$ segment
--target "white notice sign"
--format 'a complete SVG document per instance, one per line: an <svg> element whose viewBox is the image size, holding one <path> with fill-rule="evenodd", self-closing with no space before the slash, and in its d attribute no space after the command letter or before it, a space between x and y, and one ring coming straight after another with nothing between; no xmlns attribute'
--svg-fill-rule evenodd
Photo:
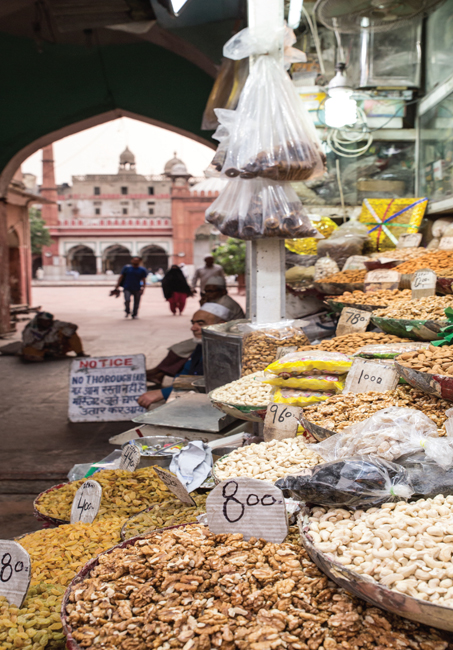
<svg viewBox="0 0 453 650"><path fill-rule="evenodd" d="M441 250L453 250L453 238L452 236L448 236L446 237L442 237L440 240L438 249Z"/></svg>
<svg viewBox="0 0 453 650"><path fill-rule="evenodd" d="M341 313L336 330L336 337L355 332L365 332L371 319L371 312L361 310L349 307L344 307Z"/></svg>
<svg viewBox="0 0 453 650"><path fill-rule="evenodd" d="M380 269L370 271L366 274L364 284L365 291L376 291L386 289L397 289L399 284L400 275L396 270Z"/></svg>
<svg viewBox="0 0 453 650"><path fill-rule="evenodd" d="M120 462L119 469L134 472L140 462L141 454L139 448L134 444L127 444L123 447Z"/></svg>
<svg viewBox="0 0 453 650"><path fill-rule="evenodd" d="M394 366L370 360L355 358L346 379L344 392L360 393L372 391L377 392L383 392L396 389L399 379L399 374Z"/></svg>
<svg viewBox="0 0 453 650"><path fill-rule="evenodd" d="M70 524L79 522L86 523L92 523L98 514L102 495L102 486L96 481L88 478L77 491L73 500L71 511Z"/></svg>
<svg viewBox="0 0 453 650"><path fill-rule="evenodd" d="M428 269L423 269L414 273L411 280L412 300L420 299L421 298L435 295L437 278L436 273Z"/></svg>
<svg viewBox="0 0 453 650"><path fill-rule="evenodd" d="M407 233L400 236L398 240L396 248L416 248L420 245L422 238L422 233Z"/></svg>
<svg viewBox="0 0 453 650"><path fill-rule="evenodd" d="M160 468L161 467L154 466L154 470L162 481L175 496L180 499L180 501L190 506L197 505L193 499L190 495L186 488L177 477L171 473Z"/></svg>
<svg viewBox="0 0 453 650"><path fill-rule="evenodd" d="M270 482L244 477L224 480L213 489L207 497L206 510L209 530L215 534L226 534L240 533L244 535L244 539L248 541L251 537L262 538L271 543L283 543L288 533L288 521L284 499L282 491Z"/></svg>
<svg viewBox="0 0 453 650"><path fill-rule="evenodd" d="M14 541L6 540L0 540L0 596L4 596L11 605L21 606L29 587L31 575L31 563L29 554L20 544Z"/></svg>
<svg viewBox="0 0 453 650"><path fill-rule="evenodd" d="M142 353L135 355L123 355L108 357L80 358L72 362L70 372L69 411L68 417L71 422L115 421L129 420L146 411L137 404L137 398L147 390L146 382L145 357Z"/></svg>
<svg viewBox="0 0 453 650"><path fill-rule="evenodd" d="M267 408L264 424L263 436L265 442L275 439L280 440L288 438L294 438L297 434L299 423L298 419L301 413L301 407L282 404L270 404Z"/></svg>

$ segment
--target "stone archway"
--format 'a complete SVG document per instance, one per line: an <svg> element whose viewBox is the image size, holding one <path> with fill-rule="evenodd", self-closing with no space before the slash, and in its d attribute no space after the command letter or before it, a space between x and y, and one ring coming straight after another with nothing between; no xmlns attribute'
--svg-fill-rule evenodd
<svg viewBox="0 0 453 650"><path fill-rule="evenodd" d="M87 246L79 245L69 249L67 256L69 270L76 271L82 275L96 275L96 258L92 249Z"/></svg>
<svg viewBox="0 0 453 650"><path fill-rule="evenodd" d="M116 244L108 247L103 254L103 272L111 271L115 274L120 274L122 269L125 265L130 263L132 257L130 251L124 245Z"/></svg>
<svg viewBox="0 0 453 650"><path fill-rule="evenodd" d="M19 244L20 244L18 235L15 229L13 229L8 231L7 238L9 261L9 276L10 294L11 304L21 304L21 264Z"/></svg>
<svg viewBox="0 0 453 650"><path fill-rule="evenodd" d="M163 247L156 245L150 245L143 248L140 252L142 259L142 265L147 269L155 273L160 269L162 269L166 272L168 268L168 255Z"/></svg>

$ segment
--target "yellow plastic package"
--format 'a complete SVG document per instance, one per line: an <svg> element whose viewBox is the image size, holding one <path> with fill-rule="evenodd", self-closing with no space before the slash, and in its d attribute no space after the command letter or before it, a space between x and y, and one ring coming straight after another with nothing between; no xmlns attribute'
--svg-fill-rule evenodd
<svg viewBox="0 0 453 650"><path fill-rule="evenodd" d="M319 402L325 401L335 394L331 392L305 391L290 389L276 388L274 395L274 403L280 403L303 407Z"/></svg>
<svg viewBox="0 0 453 650"><path fill-rule="evenodd" d="M417 233L427 207L428 201L427 197L417 198L375 199L364 199L362 209L358 220L367 226L373 252L395 248L399 238L402 234Z"/></svg>
<svg viewBox="0 0 453 650"><path fill-rule="evenodd" d="M337 375L342 375L349 371L352 364L351 360L347 355L336 352L329 352L318 350L313 351L301 351L288 354L273 362L265 368L266 372L275 374L287 379L291 377L297 377L301 375L324 375L328 374Z"/></svg>
<svg viewBox="0 0 453 650"><path fill-rule="evenodd" d="M307 238L295 239L289 239L285 240L285 247L291 252L303 255L316 255L317 251L317 239L313 237L305 237ZM311 216L310 220L313 226L327 239L338 227L334 221L326 216L316 219Z"/></svg>
<svg viewBox="0 0 453 650"><path fill-rule="evenodd" d="M284 388L303 390L326 391L338 393L343 391L346 375L316 375L312 376L304 375L296 377L290 377L286 379L278 375L267 375L263 382L264 383Z"/></svg>

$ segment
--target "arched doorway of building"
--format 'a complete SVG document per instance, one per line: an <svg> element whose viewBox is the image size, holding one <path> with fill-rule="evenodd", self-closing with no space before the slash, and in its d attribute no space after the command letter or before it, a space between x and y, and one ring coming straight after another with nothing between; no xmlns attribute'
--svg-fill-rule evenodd
<svg viewBox="0 0 453 650"><path fill-rule="evenodd" d="M122 269L125 265L130 263L131 257L130 251L125 246L119 245L112 245L105 250L103 256L103 269L104 273L107 271L111 271L115 274L120 274Z"/></svg>
<svg viewBox="0 0 453 650"><path fill-rule="evenodd" d="M145 247L141 250L140 254L142 258L142 264L146 269L150 270L155 273L160 269L163 269L163 271L167 271L168 267L168 255L164 249L160 246L156 245L150 245Z"/></svg>
<svg viewBox="0 0 453 650"><path fill-rule="evenodd" d="M67 256L69 270L76 271L82 275L96 275L96 258L92 249L87 246L79 245L70 249Z"/></svg>
<svg viewBox="0 0 453 650"><path fill-rule="evenodd" d="M21 265L19 243L20 245L19 238L15 229L8 231L7 241L9 257L9 270L10 292L10 299L12 304L21 304Z"/></svg>
<svg viewBox="0 0 453 650"><path fill-rule="evenodd" d="M43 264L42 256L41 255L37 255L32 257L32 277L36 279L36 273L39 268L42 268Z"/></svg>

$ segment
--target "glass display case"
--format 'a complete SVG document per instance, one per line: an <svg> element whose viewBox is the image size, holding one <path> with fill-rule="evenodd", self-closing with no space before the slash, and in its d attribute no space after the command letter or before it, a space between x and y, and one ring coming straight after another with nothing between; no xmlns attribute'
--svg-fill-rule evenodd
<svg viewBox="0 0 453 650"><path fill-rule="evenodd" d="M453 40L453 0L447 0L445 3L438 7L434 13L428 17L426 27L426 55L425 59L426 71L426 90L430 91L437 86L444 82L452 73L452 55L451 48Z"/></svg>
<svg viewBox="0 0 453 650"><path fill-rule="evenodd" d="M453 77L421 102L419 112L419 194L430 198L429 211L436 212L453 208Z"/></svg>

